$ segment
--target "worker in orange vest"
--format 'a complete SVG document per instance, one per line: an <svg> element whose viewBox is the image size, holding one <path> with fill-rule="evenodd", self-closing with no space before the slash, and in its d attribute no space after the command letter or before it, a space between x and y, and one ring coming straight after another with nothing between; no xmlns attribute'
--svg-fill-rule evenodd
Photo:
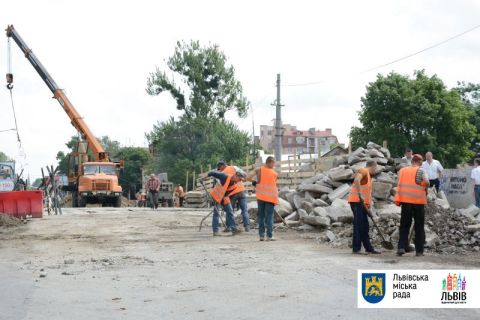
<svg viewBox="0 0 480 320"><path fill-rule="evenodd" d="M396 193L394 199L395 204L401 207L401 215L397 255L401 256L406 253L406 249L409 245L408 241L409 233L413 218L415 222L414 226L415 230L415 246L416 256L423 256L425 236L424 225L425 206L427 203L427 190L429 186L429 180L425 171L421 168L423 157L416 153L412 158L411 166L406 167L401 169L398 176L398 184Z"/></svg>
<svg viewBox="0 0 480 320"><path fill-rule="evenodd" d="M209 172L205 178L205 180L212 177L218 180L214 187L210 192L210 196L215 203L222 206L226 214L226 220L227 228L231 231L233 236L241 232L236 226L233 213L233 209L231 205L230 199L227 192L227 189L243 178L240 173L234 174L228 174L215 170ZM214 236L220 236L219 229L219 213L215 204L212 219L212 227Z"/></svg>
<svg viewBox="0 0 480 320"><path fill-rule="evenodd" d="M231 201L232 207L234 211L238 204L240 208L245 232L250 232L250 220L249 218L247 201L245 193L245 187L242 181L239 181L227 189ZM241 169L237 167L233 166L227 166L225 162L222 160L217 163L217 170L224 172L228 174L235 174Z"/></svg>
<svg viewBox="0 0 480 320"><path fill-rule="evenodd" d="M247 176L247 181L252 181L255 187L255 191L258 205L257 219L259 227L259 233L260 241L265 241L265 230L266 228L267 241L276 241L273 236L274 206L278 204L277 174L275 170L275 161L274 157L270 156L267 158L264 166L255 169L252 173ZM256 176L256 180L252 179Z"/></svg>
<svg viewBox="0 0 480 320"><path fill-rule="evenodd" d="M355 175L354 179L348 199L354 216L353 229L352 250L353 254L360 254L362 243L367 253L376 254L380 254L380 252L375 250L372 245L369 238L369 230L368 213L366 208L370 208L372 201L372 177L375 173L377 168L377 163L373 160L368 160L365 168L359 169Z"/></svg>

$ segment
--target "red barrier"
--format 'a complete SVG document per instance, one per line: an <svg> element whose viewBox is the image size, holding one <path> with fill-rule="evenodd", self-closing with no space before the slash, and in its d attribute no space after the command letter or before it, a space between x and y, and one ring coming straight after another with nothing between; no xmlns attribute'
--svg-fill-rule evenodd
<svg viewBox="0 0 480 320"><path fill-rule="evenodd" d="M24 217L28 215L37 218L41 218L43 213L43 195L42 191L37 190L33 191L20 191L4 192L0 192L0 214L4 213L5 214L12 215L19 218Z"/></svg>

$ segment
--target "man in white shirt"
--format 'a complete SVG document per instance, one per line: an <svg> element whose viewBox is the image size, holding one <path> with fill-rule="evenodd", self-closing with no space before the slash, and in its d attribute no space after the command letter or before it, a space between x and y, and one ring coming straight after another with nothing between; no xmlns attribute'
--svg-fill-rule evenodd
<svg viewBox="0 0 480 320"><path fill-rule="evenodd" d="M439 190L440 181L439 179L444 169L443 167L438 160L433 159L433 155L432 152L427 152L426 155L426 161L423 162L422 167L426 172L430 182L430 186L435 186L436 191L438 192Z"/></svg>
<svg viewBox="0 0 480 320"><path fill-rule="evenodd" d="M410 166L412 161L413 152L411 148L406 148L405 152L405 156L401 159Z"/></svg>
<svg viewBox="0 0 480 320"><path fill-rule="evenodd" d="M476 206L480 208L480 158L476 158L474 161L475 168L472 170L471 174L471 178L473 179L475 183L474 192L475 198L475 202Z"/></svg>

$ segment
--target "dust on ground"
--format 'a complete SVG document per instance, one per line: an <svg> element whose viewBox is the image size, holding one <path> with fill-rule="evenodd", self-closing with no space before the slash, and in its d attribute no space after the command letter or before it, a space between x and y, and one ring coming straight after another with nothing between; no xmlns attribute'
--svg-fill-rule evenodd
<svg viewBox="0 0 480 320"><path fill-rule="evenodd" d="M480 310L417 309L406 310L390 309L367 310L356 308L356 285L357 269L414 269L473 268L480 263L480 255L431 255L418 258L411 255L400 258L390 252L377 256L353 256L349 249L331 248L316 241L318 234L285 230L276 232L277 242L259 242L256 230L236 236L213 237L209 226L198 231L199 220L209 212L204 210L162 209L155 211L138 208L84 208L80 209L64 209L65 215L35 219L22 228L0 229L0 289L0 308L5 319L218 319L294 319L367 319L386 317L393 319L478 319Z"/></svg>

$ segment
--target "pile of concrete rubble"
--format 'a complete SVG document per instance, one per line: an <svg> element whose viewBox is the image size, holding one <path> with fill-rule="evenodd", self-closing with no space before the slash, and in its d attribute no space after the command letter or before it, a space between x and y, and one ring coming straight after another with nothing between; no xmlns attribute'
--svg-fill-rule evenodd
<svg viewBox="0 0 480 320"><path fill-rule="evenodd" d="M364 148L359 148L349 155L339 157L335 167L304 180L295 190L285 189L280 190L280 203L275 209L285 220L289 226L305 231L320 231L319 239L338 247L348 247L351 243L353 215L347 200L353 178L356 171L366 166L366 160L373 159L378 163L376 174L373 178L373 197L374 204L372 210L377 223L387 239L392 241L396 246L398 239L398 232L400 221L400 208L393 203L397 182L397 172L404 164L397 160L392 159L389 150L371 142ZM437 194L433 189L429 191L425 225L426 229L426 245L429 250L447 253L454 253L480 250L480 210L474 206L461 210L451 209L445 194L441 191ZM376 230L372 228L370 234L373 242L379 247L381 239ZM256 206L255 202L249 202L249 210L251 214L255 218ZM277 222L282 221L277 217Z"/></svg>

